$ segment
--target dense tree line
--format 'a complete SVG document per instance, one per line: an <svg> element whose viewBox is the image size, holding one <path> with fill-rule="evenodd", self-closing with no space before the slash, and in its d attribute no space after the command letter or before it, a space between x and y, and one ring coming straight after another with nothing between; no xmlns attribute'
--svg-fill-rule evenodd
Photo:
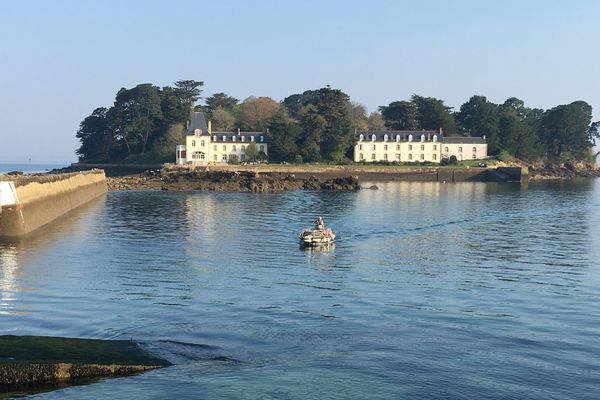
<svg viewBox="0 0 600 400"><path fill-rule="evenodd" d="M160 88L151 84L141 84L129 89L123 88L118 91L112 107L96 109L81 122L77 136L82 143L77 153L84 161L123 161L148 158L157 161L172 160L175 144L184 142L183 132L192 110L204 112L207 120L211 120L213 131L233 131L239 128L245 131L270 131L269 157L274 161L311 162L326 161L342 162L352 157L352 148L355 130L443 130L446 135L461 136L486 136L490 155L504 154L523 159L549 158L556 159L568 157L580 159L588 157L599 133L600 122L592 123L592 107L583 100L545 110L526 107L522 100L510 98L501 104L492 103L483 96L473 96L455 112L440 99L415 95L408 100L394 101L369 115L363 105L351 101L348 95L338 89L327 87L290 95L280 102L267 97L249 97L242 101L223 93L216 93L206 98L203 105L196 104L200 98L203 82L186 80L175 82L173 87Z"/></svg>

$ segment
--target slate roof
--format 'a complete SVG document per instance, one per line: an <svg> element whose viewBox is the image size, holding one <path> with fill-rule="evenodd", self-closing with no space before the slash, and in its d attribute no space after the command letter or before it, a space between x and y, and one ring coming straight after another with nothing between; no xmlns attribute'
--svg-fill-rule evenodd
<svg viewBox="0 0 600 400"><path fill-rule="evenodd" d="M209 135L207 134L204 136L209 136L213 139L211 144L226 143L251 143L251 137L254 136L254 140L257 144L264 143L268 143L268 135L264 132L240 132L239 134L236 132L213 132ZM215 135L217 138L216 142L214 139ZM261 136L263 137L263 141L260 140ZM244 137L244 141L242 141L242 136ZM235 136L235 142L233 138L234 138Z"/></svg>
<svg viewBox="0 0 600 400"><path fill-rule="evenodd" d="M201 129L202 133L203 134L207 133L208 129L206 121L203 112L194 112L193 115L192 119L190 123L186 132L187 135L193 135L195 129Z"/></svg>
<svg viewBox="0 0 600 400"><path fill-rule="evenodd" d="M442 141L443 143L456 144L486 144L486 140L482 137L444 137Z"/></svg>
<svg viewBox="0 0 600 400"><path fill-rule="evenodd" d="M359 139L361 134L364 135L364 141L372 141L372 136L375 135L376 141L383 141L386 134L388 135L388 141L393 142L395 141L398 134L401 142L407 142L411 134L414 142L419 142L421 139L421 135L425 135L425 141L432 141L434 135L437 135L437 140L441 142L443 135L436 131L410 130L383 130L381 131L368 131L358 132L354 135L357 141Z"/></svg>

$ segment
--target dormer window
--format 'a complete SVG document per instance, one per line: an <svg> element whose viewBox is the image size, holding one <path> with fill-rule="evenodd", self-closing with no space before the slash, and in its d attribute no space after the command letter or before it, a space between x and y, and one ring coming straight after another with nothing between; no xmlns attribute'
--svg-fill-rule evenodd
<svg viewBox="0 0 600 400"><path fill-rule="evenodd" d="M263 142L264 142L264 136L261 135L260 137L260 141Z"/></svg>
<svg viewBox="0 0 600 400"><path fill-rule="evenodd" d="M232 142L236 142L236 136L232 136Z"/></svg>
<svg viewBox="0 0 600 400"><path fill-rule="evenodd" d="M400 136L398 133L396 136L396 142L400 142Z"/></svg>
<svg viewBox="0 0 600 400"><path fill-rule="evenodd" d="M387 142L388 140L388 136L386 133L384 136L384 142Z"/></svg>
<svg viewBox="0 0 600 400"><path fill-rule="evenodd" d="M421 135L421 142L424 142L425 140L425 135Z"/></svg>
<svg viewBox="0 0 600 400"><path fill-rule="evenodd" d="M202 131L201 130L197 128L197 129L194 130L194 134L197 136L201 135Z"/></svg>
<svg viewBox="0 0 600 400"><path fill-rule="evenodd" d="M251 136L250 139L251 142L254 142L254 136Z"/></svg>
<svg viewBox="0 0 600 400"><path fill-rule="evenodd" d="M433 135L433 142L437 142L438 136L437 135Z"/></svg>
<svg viewBox="0 0 600 400"><path fill-rule="evenodd" d="M217 136L215 136L217 135L213 136L213 141L217 141Z"/></svg>
<svg viewBox="0 0 600 400"><path fill-rule="evenodd" d="M226 140L226 138L225 134L222 138L222 139L225 143Z"/></svg>
<svg viewBox="0 0 600 400"><path fill-rule="evenodd" d="M376 135L374 134L372 134L371 140L374 141L376 140Z"/></svg>
<svg viewBox="0 0 600 400"><path fill-rule="evenodd" d="M360 134L359 139L359 141L363 141L364 139L364 135L362 134Z"/></svg>
<svg viewBox="0 0 600 400"><path fill-rule="evenodd" d="M241 141L244 142L245 140L245 136L241 136Z"/></svg>
<svg viewBox="0 0 600 400"><path fill-rule="evenodd" d="M408 139L409 142L412 142L413 140L413 135L411 134L409 134Z"/></svg>

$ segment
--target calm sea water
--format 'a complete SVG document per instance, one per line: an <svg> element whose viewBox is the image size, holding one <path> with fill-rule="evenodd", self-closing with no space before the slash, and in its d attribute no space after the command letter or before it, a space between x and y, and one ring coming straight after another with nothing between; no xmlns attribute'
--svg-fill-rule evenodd
<svg viewBox="0 0 600 400"><path fill-rule="evenodd" d="M378 191L366 190L357 193L299 192L268 194L189 192L112 192L25 240L0 243L0 334L65 336L108 339L134 339L176 365L134 377L122 378L35 395L45 399L153 398L254 399L460 399L598 399L600 382L600 179L522 184L490 184L384 183ZM300 249L295 236L319 214L340 235L335 247L320 251Z"/></svg>
<svg viewBox="0 0 600 400"><path fill-rule="evenodd" d="M69 163L56 164L24 163L0 163L0 173L4 173L14 171L20 171L26 173L42 173L57 168L62 168L71 164Z"/></svg>

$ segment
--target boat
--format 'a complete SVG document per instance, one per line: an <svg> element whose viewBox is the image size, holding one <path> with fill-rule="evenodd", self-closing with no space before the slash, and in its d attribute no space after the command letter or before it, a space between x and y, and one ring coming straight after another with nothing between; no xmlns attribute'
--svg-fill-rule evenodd
<svg viewBox="0 0 600 400"><path fill-rule="evenodd" d="M300 233L299 238L302 244L309 246L314 246L330 244L335 240L336 236L330 228L325 228L324 223L322 217L319 217L315 222L314 228L309 228L305 229Z"/></svg>

